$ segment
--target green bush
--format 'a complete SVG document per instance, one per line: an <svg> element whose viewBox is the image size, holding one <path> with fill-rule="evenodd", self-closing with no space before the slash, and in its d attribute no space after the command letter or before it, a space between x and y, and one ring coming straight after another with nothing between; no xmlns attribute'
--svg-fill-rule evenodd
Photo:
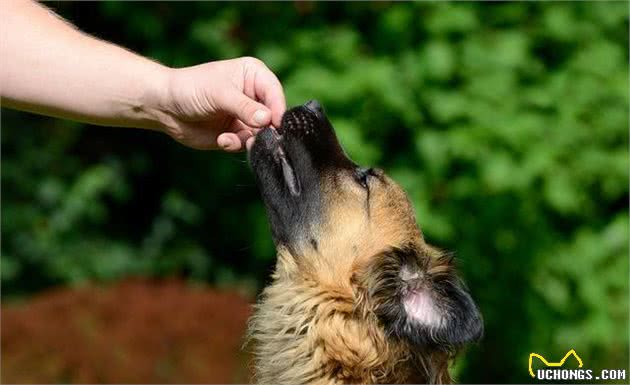
<svg viewBox="0 0 630 385"><path fill-rule="evenodd" d="M527 357L533 351L552 359L575 347L588 368L628 368L628 4L623 2L495 3L152 3L98 3L54 3L60 13L85 30L176 67L242 55L259 56L283 81L289 106L313 99L321 100L347 150L356 161L382 167L407 189L416 207L420 225L431 243L455 251L462 271L485 316L486 336L455 368L461 382L528 382ZM75 284L89 280L112 280L131 275L179 275L220 285L240 280L262 286L275 258L266 220L244 156L190 150L152 132L91 127L2 110L2 287L5 297L28 294L58 284Z"/></svg>

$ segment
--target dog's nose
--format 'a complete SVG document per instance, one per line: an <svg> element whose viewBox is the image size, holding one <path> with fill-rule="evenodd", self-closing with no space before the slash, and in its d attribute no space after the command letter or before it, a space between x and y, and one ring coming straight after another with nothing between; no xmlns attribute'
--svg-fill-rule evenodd
<svg viewBox="0 0 630 385"><path fill-rule="evenodd" d="M318 112L319 114L323 113L323 110L321 104L316 100L310 100L304 104L304 107L317 114Z"/></svg>

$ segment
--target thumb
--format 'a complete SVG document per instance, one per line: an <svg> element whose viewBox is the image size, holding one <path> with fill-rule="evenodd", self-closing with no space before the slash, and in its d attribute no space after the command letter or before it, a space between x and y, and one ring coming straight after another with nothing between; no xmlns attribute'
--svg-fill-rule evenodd
<svg viewBox="0 0 630 385"><path fill-rule="evenodd" d="M250 127L262 127L271 124L271 112L267 107L251 99L237 89L232 89L224 95L224 98L218 103L219 107L231 114Z"/></svg>

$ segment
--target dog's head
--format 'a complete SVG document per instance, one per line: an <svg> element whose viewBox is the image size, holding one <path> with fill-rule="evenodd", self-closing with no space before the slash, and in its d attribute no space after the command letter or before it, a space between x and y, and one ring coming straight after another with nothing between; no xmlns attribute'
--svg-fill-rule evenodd
<svg viewBox="0 0 630 385"><path fill-rule="evenodd" d="M279 129L268 128L259 133L250 154L250 160L267 210L273 236L281 258L291 266L286 273L299 275L327 287L348 289L353 293L358 316L375 317L387 336L427 351L453 351L467 342L478 339L482 332L482 322L478 309L452 267L452 258L426 245L416 222L413 209L404 191L381 170L361 167L348 158L337 139L332 126L318 102L312 101L286 111Z"/></svg>

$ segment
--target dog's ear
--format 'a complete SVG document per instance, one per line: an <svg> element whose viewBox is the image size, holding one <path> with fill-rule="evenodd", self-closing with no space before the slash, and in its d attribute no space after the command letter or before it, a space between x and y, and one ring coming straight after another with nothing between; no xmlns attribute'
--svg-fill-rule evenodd
<svg viewBox="0 0 630 385"><path fill-rule="evenodd" d="M421 249L416 246L406 246L401 248L392 248L372 258L367 273L364 277L369 299L372 309L383 324L389 335L405 340L417 347L445 351L454 351L466 343L478 340L483 332L483 322L479 311L462 281L458 278L452 265L453 258L428 247Z"/></svg>

